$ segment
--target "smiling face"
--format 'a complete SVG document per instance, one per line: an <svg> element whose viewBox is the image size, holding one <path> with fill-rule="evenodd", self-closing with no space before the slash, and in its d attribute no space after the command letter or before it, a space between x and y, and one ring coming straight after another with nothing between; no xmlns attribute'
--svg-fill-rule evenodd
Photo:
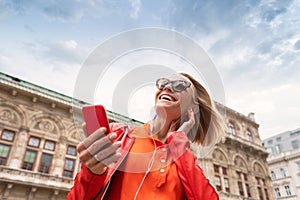
<svg viewBox="0 0 300 200"><path fill-rule="evenodd" d="M168 119L173 120L179 119L182 117L186 117L187 111L195 106L193 102L193 94L194 90L193 85L189 85L191 83L189 79L179 74L177 74L169 77L166 79L170 81L168 82L170 83L166 82L168 84L163 84L162 87L157 90L155 97L155 108L157 115L164 116L162 117L167 117ZM175 81L181 81L186 82L188 83L189 87L188 87L182 91L176 91L176 89L182 89L181 85L177 85L178 82L173 82ZM173 83L173 88L172 86Z"/></svg>

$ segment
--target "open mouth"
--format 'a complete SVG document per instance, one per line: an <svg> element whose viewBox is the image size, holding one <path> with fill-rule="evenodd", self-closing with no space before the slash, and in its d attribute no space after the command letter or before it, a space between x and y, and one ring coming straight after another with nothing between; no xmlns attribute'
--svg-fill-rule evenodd
<svg viewBox="0 0 300 200"><path fill-rule="evenodd" d="M173 97L167 94L163 94L159 96L159 100L169 101L174 102L178 100Z"/></svg>

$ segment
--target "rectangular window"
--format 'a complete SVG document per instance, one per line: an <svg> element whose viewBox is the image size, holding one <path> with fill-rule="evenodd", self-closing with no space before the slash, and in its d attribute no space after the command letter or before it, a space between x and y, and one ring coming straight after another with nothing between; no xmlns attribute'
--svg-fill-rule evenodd
<svg viewBox="0 0 300 200"><path fill-rule="evenodd" d="M35 161L37 153L36 151L26 150L23 162L22 169L31 170L33 170L33 168Z"/></svg>
<svg viewBox="0 0 300 200"><path fill-rule="evenodd" d="M271 179L274 180L276 179L276 175L274 171L271 171Z"/></svg>
<svg viewBox="0 0 300 200"><path fill-rule="evenodd" d="M273 154L273 148L272 147L268 147L267 150L267 151L269 154Z"/></svg>
<svg viewBox="0 0 300 200"><path fill-rule="evenodd" d="M280 191L279 188L275 188L275 193L277 198L281 197Z"/></svg>
<svg viewBox="0 0 300 200"><path fill-rule="evenodd" d="M67 154L70 155L76 156L76 147L74 146L68 146L67 150Z"/></svg>
<svg viewBox="0 0 300 200"><path fill-rule="evenodd" d="M277 153L281 153L281 149L280 144L277 144L275 147L276 154Z"/></svg>
<svg viewBox="0 0 300 200"><path fill-rule="evenodd" d="M7 130L3 130L3 131L1 135L1 139L4 140L9 141L13 141L14 139L15 133L11 131Z"/></svg>
<svg viewBox="0 0 300 200"><path fill-rule="evenodd" d="M281 168L280 169L280 170L282 178L286 177L286 174L285 169Z"/></svg>
<svg viewBox="0 0 300 200"><path fill-rule="evenodd" d="M224 178L224 182L225 190L227 193L230 193L229 182L227 178Z"/></svg>
<svg viewBox="0 0 300 200"><path fill-rule="evenodd" d="M247 140L251 142L253 142L252 134L248 129L246 132Z"/></svg>
<svg viewBox="0 0 300 200"><path fill-rule="evenodd" d="M243 177L244 175L244 180L247 181L248 181L247 173L246 175L244 172Z"/></svg>
<svg viewBox="0 0 300 200"><path fill-rule="evenodd" d="M2 144L0 144L0 165L6 165L7 160L10 150L10 146Z"/></svg>
<svg viewBox="0 0 300 200"><path fill-rule="evenodd" d="M264 189L265 193L266 200L269 200L268 190L266 188Z"/></svg>
<svg viewBox="0 0 300 200"><path fill-rule="evenodd" d="M44 149L54 151L55 149L55 142L47 140L46 140L44 144Z"/></svg>
<svg viewBox="0 0 300 200"><path fill-rule="evenodd" d="M256 181L259 186L260 184L260 178L256 177Z"/></svg>
<svg viewBox="0 0 300 200"><path fill-rule="evenodd" d="M227 175L227 169L224 167L222 167L222 171L223 175Z"/></svg>
<svg viewBox="0 0 300 200"><path fill-rule="evenodd" d="M66 158L64 167L63 176L72 178L73 177L73 173L75 164L75 160L73 159Z"/></svg>
<svg viewBox="0 0 300 200"><path fill-rule="evenodd" d="M259 199L262 200L263 200L263 196L262 191L260 187L257 187L258 192L259 196Z"/></svg>
<svg viewBox="0 0 300 200"><path fill-rule="evenodd" d="M233 124L229 122L228 126L229 128L229 132L230 134L235 135L236 134L235 129L235 128L234 124Z"/></svg>
<svg viewBox="0 0 300 200"><path fill-rule="evenodd" d="M236 171L236 175L237 179L241 180L242 179L241 176L241 172Z"/></svg>
<svg viewBox="0 0 300 200"><path fill-rule="evenodd" d="M245 184L246 188L246 192L249 198L250 196L251 198L251 194L249 184Z"/></svg>
<svg viewBox="0 0 300 200"><path fill-rule="evenodd" d="M28 146L37 147L39 147L40 141L40 139L36 137L30 137L28 142Z"/></svg>
<svg viewBox="0 0 300 200"><path fill-rule="evenodd" d="M51 164L53 155L43 153L42 156L39 167L38 171L42 173L49 173L49 171Z"/></svg>
<svg viewBox="0 0 300 200"><path fill-rule="evenodd" d="M215 176L215 184L217 191L221 191L222 190L220 177L219 176Z"/></svg>
<svg viewBox="0 0 300 200"><path fill-rule="evenodd" d="M245 196L244 195L243 185L242 182L238 181L238 185L239 193L241 196Z"/></svg>
<svg viewBox="0 0 300 200"><path fill-rule="evenodd" d="M286 185L285 188L286 194L287 196L291 196L292 195L290 189L289 185Z"/></svg>

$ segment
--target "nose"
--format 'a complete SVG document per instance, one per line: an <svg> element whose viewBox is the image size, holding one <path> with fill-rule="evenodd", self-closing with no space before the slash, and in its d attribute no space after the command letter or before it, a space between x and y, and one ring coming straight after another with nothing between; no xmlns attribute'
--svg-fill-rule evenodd
<svg viewBox="0 0 300 200"><path fill-rule="evenodd" d="M168 84L164 86L163 90L168 90L172 92L173 92L172 88L171 83L168 83Z"/></svg>

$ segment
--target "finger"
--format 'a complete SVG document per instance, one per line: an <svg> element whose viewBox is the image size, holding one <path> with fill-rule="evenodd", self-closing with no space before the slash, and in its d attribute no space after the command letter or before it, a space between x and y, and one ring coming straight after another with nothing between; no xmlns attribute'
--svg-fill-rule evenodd
<svg viewBox="0 0 300 200"><path fill-rule="evenodd" d="M183 132L188 133L194 125L195 123L194 112L191 110L188 111L189 120L185 122L179 127L178 131L185 131Z"/></svg>
<svg viewBox="0 0 300 200"><path fill-rule="evenodd" d="M104 136L104 133L106 129L105 128L101 128L95 131L95 132L85 139L79 144L77 146L77 152L79 153L86 149L96 140ZM84 124L83 127L84 129Z"/></svg>
<svg viewBox="0 0 300 200"><path fill-rule="evenodd" d="M115 153L116 155L117 149L121 146L121 142L116 142L109 147L105 149L100 152L99 152L93 156L91 156L87 159L84 161L86 166L89 168L93 168L93 166L97 164L99 162L101 162L114 155Z"/></svg>
<svg viewBox="0 0 300 200"><path fill-rule="evenodd" d="M112 133L108 135L99 139L92 144L88 147L88 150L91 155L93 155L97 152L104 148L106 146L110 146L112 144L112 140L116 137L116 133Z"/></svg>
<svg viewBox="0 0 300 200"><path fill-rule="evenodd" d="M102 173L100 172L104 172L103 171L107 166L104 164L100 162L96 162L98 163L91 165L93 166L88 166L86 165L91 171L97 174L98 172Z"/></svg>
<svg viewBox="0 0 300 200"><path fill-rule="evenodd" d="M188 113L189 117L189 121L192 126L195 124L195 118L193 110L191 109Z"/></svg>
<svg viewBox="0 0 300 200"><path fill-rule="evenodd" d="M86 148L90 146L92 144L97 140L105 136L106 128L104 127L102 127L98 129L89 136L82 142L83 144Z"/></svg>
<svg viewBox="0 0 300 200"><path fill-rule="evenodd" d="M84 121L82 124L82 128L85 133L87 132L86 125L86 123Z"/></svg>
<svg viewBox="0 0 300 200"><path fill-rule="evenodd" d="M119 141L115 143L109 146L109 147L102 150L96 154L94 155L95 159L101 162L116 152L117 149L121 146L121 142Z"/></svg>
<svg viewBox="0 0 300 200"><path fill-rule="evenodd" d="M119 161L117 160L121 157L121 153L118 152L109 157L103 160L102 163L106 165L107 166L108 166L113 163L117 161Z"/></svg>

